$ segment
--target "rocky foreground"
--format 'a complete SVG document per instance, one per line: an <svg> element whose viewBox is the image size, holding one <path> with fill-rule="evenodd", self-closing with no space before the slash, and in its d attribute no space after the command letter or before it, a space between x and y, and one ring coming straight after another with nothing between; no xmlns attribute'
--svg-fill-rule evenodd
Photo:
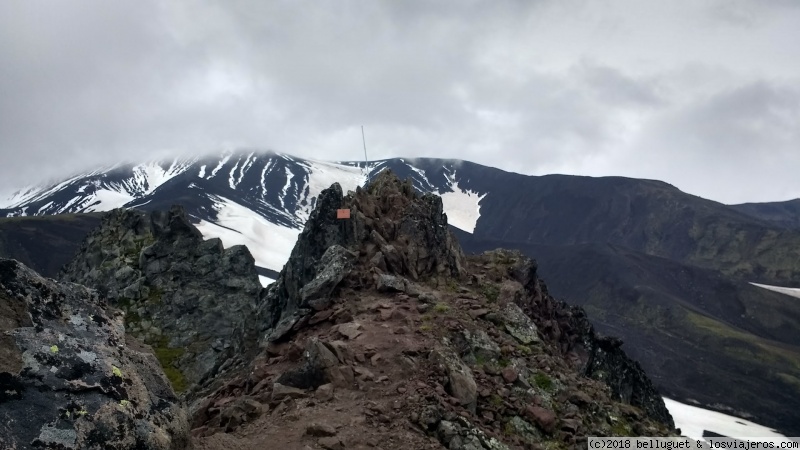
<svg viewBox="0 0 800 450"><path fill-rule="evenodd" d="M67 407L52 405L20 427L0 428L0 443L13 442L16 448L49 448L34 441L47 429L64 430L64 448L95 448L77 443L82 431L103 422L101 411L114 410L121 421L135 399L136 430L161 430L170 440L151 445L132 441L99 448L296 449L495 449L584 447L586 435L667 435L676 431L660 396L637 363L626 357L617 339L597 336L582 310L552 299L536 272L536 264L517 253L499 250L467 258L449 231L439 197L417 194L410 185L385 171L366 188L344 195L337 184L322 192L310 218L277 282L260 290L250 254L242 246L223 250L218 240L203 241L180 209L149 216L133 211L114 211L90 237L61 277L89 285L97 291L39 278L12 262L28 278L2 278L3 330L17 336L29 327L31 286L78 290L96 310L91 317L117 317L114 346L94 335L75 350L114 355L98 359L93 373L110 383L125 380L138 387L134 400L117 398L84 374L60 374L36 359L66 354L47 350L50 341L61 335L68 341L84 331L61 309L27 332L30 340L2 341L2 352L18 352L24 364L0 366L2 386L31 385L12 398L0 393L0 414L22 414L24 405L39 398L72 399L63 385L96 383L102 388L89 391L110 403L62 421ZM149 343L174 387L183 392L182 403L156 383L137 384L136 377L166 378L158 366L129 367L128 360L156 361L138 341ZM336 219L336 209L350 208L352 219ZM67 295L50 294L52 304L61 305ZM148 407L147 399L172 413L168 421L163 409ZM125 311L126 339L117 307ZM118 433L139 436L131 428Z"/></svg>

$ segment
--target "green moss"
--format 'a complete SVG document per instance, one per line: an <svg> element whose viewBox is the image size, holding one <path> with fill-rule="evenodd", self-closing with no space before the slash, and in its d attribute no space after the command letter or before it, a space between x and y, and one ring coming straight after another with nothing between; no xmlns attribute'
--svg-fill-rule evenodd
<svg viewBox="0 0 800 450"><path fill-rule="evenodd" d="M538 372L529 378L529 383L535 386L542 390L548 391L553 389L554 384L551 378L543 372Z"/></svg>
<svg viewBox="0 0 800 450"><path fill-rule="evenodd" d="M533 352L533 350L529 347L525 345L519 345L518 347L517 345L517 350L524 356L530 356Z"/></svg>
<svg viewBox="0 0 800 450"><path fill-rule="evenodd" d="M495 284L487 283L481 285L480 290L481 294L486 298L488 302L492 303L496 302L499 296L499 288Z"/></svg>
<svg viewBox="0 0 800 450"><path fill-rule="evenodd" d="M433 311L437 313L444 313L449 312L450 308L447 304L443 303L438 303L433 307Z"/></svg>
<svg viewBox="0 0 800 450"><path fill-rule="evenodd" d="M514 425L510 422L512 421L507 421L504 426L503 430L503 434L507 436L511 436L515 434L516 431Z"/></svg>
<svg viewBox="0 0 800 450"><path fill-rule="evenodd" d="M562 450L566 449L566 448L563 442L557 441L544 441L546 442L542 442L542 446L543 450Z"/></svg>
<svg viewBox="0 0 800 450"><path fill-rule="evenodd" d="M172 348L168 347L167 338L162 336L158 341L149 344L153 347L155 355L162 367L174 390L179 393L185 391L187 387L187 381L183 373L174 366L177 361L185 352L184 348Z"/></svg>
<svg viewBox="0 0 800 450"><path fill-rule="evenodd" d="M432 331L432 325L429 323L423 323L419 328L419 330L426 333Z"/></svg>
<svg viewBox="0 0 800 450"><path fill-rule="evenodd" d="M490 397L489 402L490 404L495 407L499 407L503 405L503 398L496 394L494 394Z"/></svg>
<svg viewBox="0 0 800 450"><path fill-rule="evenodd" d="M628 437L635 436L629 424L621 419L616 418L612 418L611 431L613 436L630 436Z"/></svg>

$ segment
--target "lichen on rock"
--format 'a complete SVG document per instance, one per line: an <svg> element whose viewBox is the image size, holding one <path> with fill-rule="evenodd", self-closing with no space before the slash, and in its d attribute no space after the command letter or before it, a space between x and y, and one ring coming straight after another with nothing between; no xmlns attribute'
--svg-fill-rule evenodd
<svg viewBox="0 0 800 450"><path fill-rule="evenodd" d="M0 447L12 449L42 448L123 450L140 448L174 450L187 448L189 441L187 414L150 351L125 333L122 317L109 309L97 292L78 285L45 279L16 261L0 258L0 354L9 356L0 361Z"/></svg>
<svg viewBox="0 0 800 450"><path fill-rule="evenodd" d="M170 211L147 213L120 209L109 212L104 218L100 227L87 236L77 255L60 273L59 279L83 284L96 289L114 305L125 311L125 324L129 332L151 346L175 389L181 392L209 380L232 355L244 352L244 322L253 318L262 290L251 254L244 245L224 249L220 239L204 240L200 232L193 226L182 208L174 206Z"/></svg>

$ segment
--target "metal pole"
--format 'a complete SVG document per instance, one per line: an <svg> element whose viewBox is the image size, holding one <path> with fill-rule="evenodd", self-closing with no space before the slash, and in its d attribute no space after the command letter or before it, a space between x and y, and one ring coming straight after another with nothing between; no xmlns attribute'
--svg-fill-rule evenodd
<svg viewBox="0 0 800 450"><path fill-rule="evenodd" d="M363 124L361 127L362 135L362 139L365 156L365 171L368 167L368 162L366 146L365 140L364 129Z"/></svg>

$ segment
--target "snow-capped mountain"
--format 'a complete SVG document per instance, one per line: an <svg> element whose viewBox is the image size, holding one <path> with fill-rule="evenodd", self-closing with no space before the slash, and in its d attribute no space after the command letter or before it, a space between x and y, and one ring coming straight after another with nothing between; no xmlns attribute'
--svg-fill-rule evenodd
<svg viewBox="0 0 800 450"><path fill-rule="evenodd" d="M335 182L339 182L345 192L364 185L371 177L388 166L403 177L410 177L421 192L434 192L441 195L450 224L470 233L475 229L480 213L480 201L487 195L464 187L470 183L457 168L465 163L459 161L394 159L371 162L329 162L303 159L279 153L254 152L225 152L221 156L120 165L77 175L45 187L28 187L0 200L0 217L105 211L121 207L149 210L164 209L175 203L183 204L206 238L220 237L225 246L245 244L254 256L258 265L268 277L281 269L308 217L320 192Z"/></svg>
<svg viewBox="0 0 800 450"><path fill-rule="evenodd" d="M35 216L100 211L123 207L162 211L177 203L183 206L206 238L219 237L226 247L244 243L255 258L263 284L275 279L287 259L319 193L336 181L345 191L357 189L386 167L412 182L419 191L440 194L449 222L467 253L503 247L518 249L539 261L541 274L554 294L585 307L599 331L624 338L627 352L639 360L665 395L755 419L795 435L800 429L800 384L800 364L800 310L795 289L776 286L800 287L800 231L760 213L759 207L742 210L687 194L664 182L616 177L593 178L561 175L527 176L459 160L400 158L367 162L325 162L269 152L239 151L213 156L114 166L76 175L45 186L28 187L0 200L0 217ZM0 239L0 250L27 247L30 254L47 253L46 246L38 243L34 224L9 221L17 241ZM49 236L55 236L60 225L55 223Z"/></svg>

